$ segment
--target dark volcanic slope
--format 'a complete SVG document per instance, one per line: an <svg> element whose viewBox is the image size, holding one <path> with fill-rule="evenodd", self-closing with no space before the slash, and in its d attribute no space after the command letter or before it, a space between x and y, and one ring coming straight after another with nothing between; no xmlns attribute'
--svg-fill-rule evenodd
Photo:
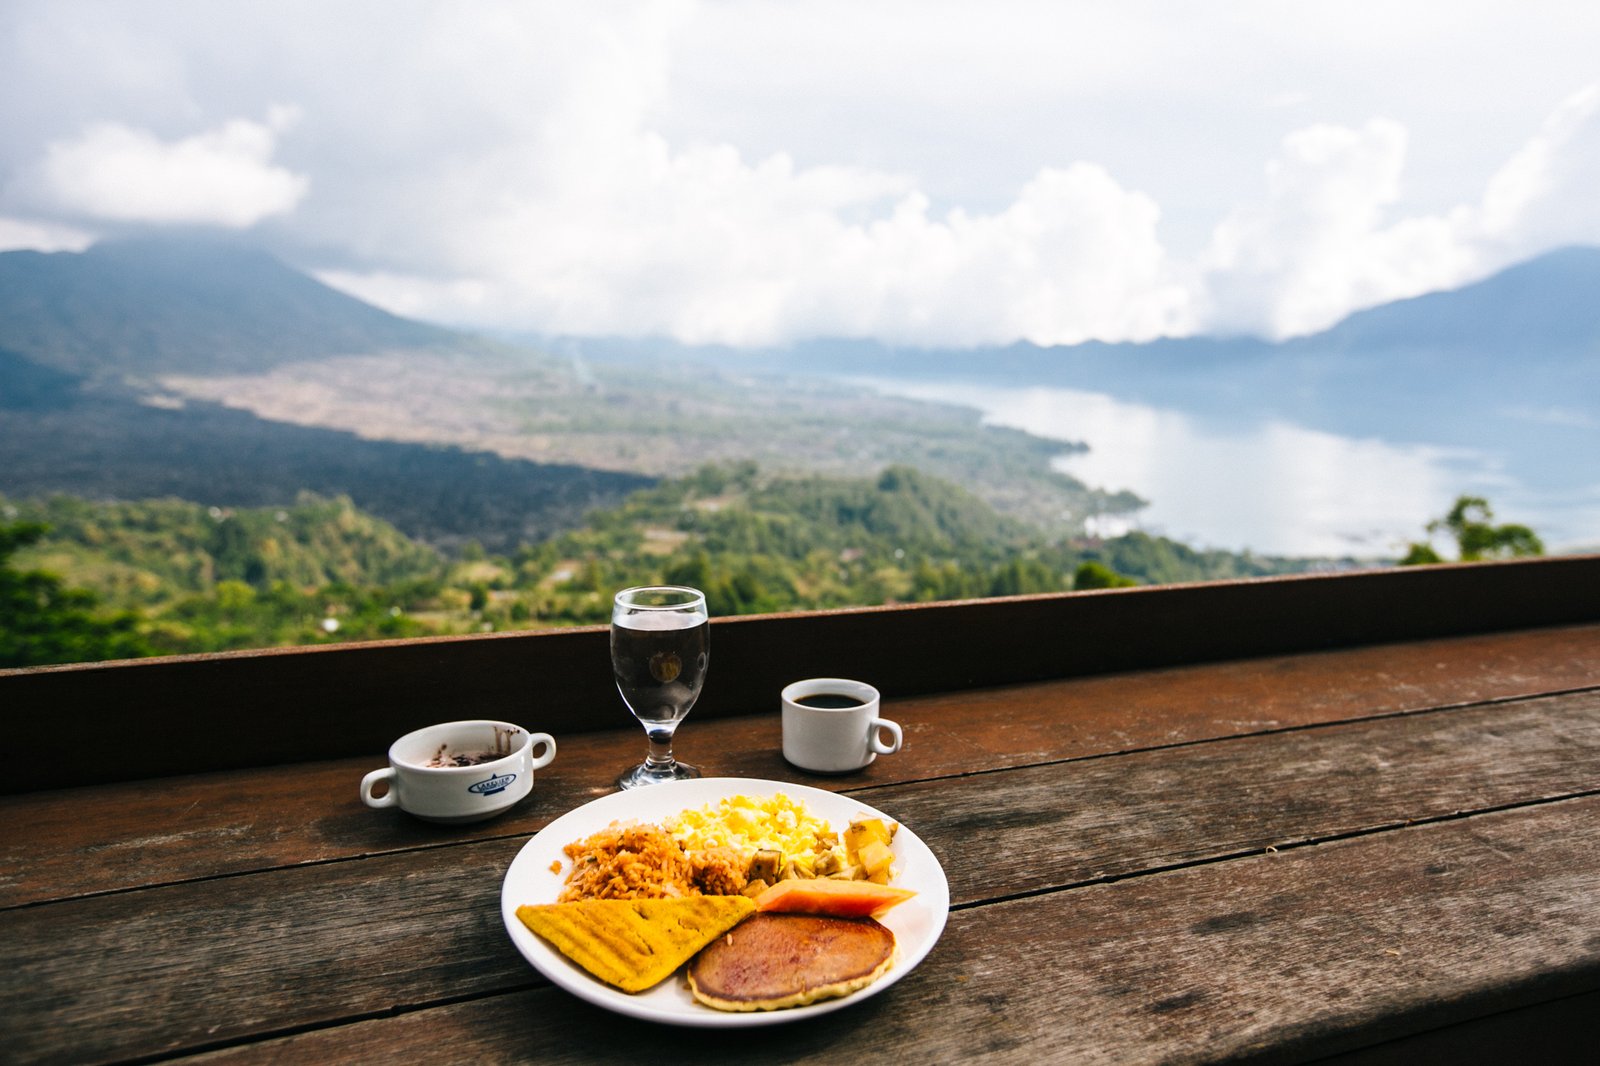
<svg viewBox="0 0 1600 1066"><path fill-rule="evenodd" d="M439 348L470 354L481 341L444 329L399 318L327 287L261 251L225 240L152 238L104 243L81 253L0 252L0 495L23 496L58 493L121 499L172 496L220 506L261 506L292 502L301 491L344 496L413 536L444 547L471 539L499 551L579 525L590 510L616 502L651 479L422 445L365 440L348 433L278 423L201 402L176 410L141 404L135 382L168 373L219 374L260 372L285 362L382 351Z"/></svg>
<svg viewBox="0 0 1600 1066"><path fill-rule="evenodd" d="M218 405L192 404L181 410L153 408L123 397L80 395L71 383L0 353L0 412L0 494L21 498L60 492L95 498L133 499L171 496L222 506L263 506L293 502L300 491L349 496L359 508L384 518L409 535L445 547L475 540L497 552L579 525L588 511L613 504L651 479L572 466L540 464L451 448L364 440L348 433L276 423Z"/></svg>
<svg viewBox="0 0 1600 1066"><path fill-rule="evenodd" d="M395 349L467 344L469 339L445 329L402 319L330 288L259 250L221 240L148 239L100 243L82 253L0 252L0 346L39 364L76 375L149 375L178 372L219 374L263 371L284 362Z"/></svg>

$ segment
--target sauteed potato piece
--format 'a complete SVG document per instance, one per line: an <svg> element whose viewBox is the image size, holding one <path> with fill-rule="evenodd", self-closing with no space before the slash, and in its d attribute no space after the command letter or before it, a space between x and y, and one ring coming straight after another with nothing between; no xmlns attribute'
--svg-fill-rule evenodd
<svg viewBox="0 0 1600 1066"><path fill-rule="evenodd" d="M755 852L751 859L748 874L749 881L760 880L770 882L776 881L784 863L783 853L775 850L763 849Z"/></svg>

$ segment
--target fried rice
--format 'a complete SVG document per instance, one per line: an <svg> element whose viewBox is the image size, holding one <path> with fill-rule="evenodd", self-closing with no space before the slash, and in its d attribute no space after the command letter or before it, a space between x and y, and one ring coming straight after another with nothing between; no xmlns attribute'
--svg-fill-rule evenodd
<svg viewBox="0 0 1600 1066"><path fill-rule="evenodd" d="M587 899L638 899L737 894L745 887L748 858L735 848L711 848L690 853L662 827L649 824L615 823L586 838L570 843L562 849L574 865L557 901L570 902Z"/></svg>

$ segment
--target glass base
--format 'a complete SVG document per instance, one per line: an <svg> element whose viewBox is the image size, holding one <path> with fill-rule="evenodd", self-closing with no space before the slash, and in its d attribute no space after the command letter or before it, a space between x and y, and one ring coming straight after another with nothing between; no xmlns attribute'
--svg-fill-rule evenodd
<svg viewBox="0 0 1600 1066"><path fill-rule="evenodd" d="M702 777L702 773L698 768L676 761L664 764L652 764L648 761L627 771L618 778L617 783L624 790L664 783L676 780L688 780Z"/></svg>

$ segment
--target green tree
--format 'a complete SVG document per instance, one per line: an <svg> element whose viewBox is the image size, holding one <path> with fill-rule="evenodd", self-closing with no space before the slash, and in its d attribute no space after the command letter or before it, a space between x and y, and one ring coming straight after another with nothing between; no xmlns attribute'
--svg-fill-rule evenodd
<svg viewBox="0 0 1600 1066"><path fill-rule="evenodd" d="M988 595L995 597L1060 591L1061 587L1060 574L1039 560L1028 558L1014 558L999 566L992 575Z"/></svg>
<svg viewBox="0 0 1600 1066"><path fill-rule="evenodd" d="M38 541L49 529L41 523L21 522L0 525L0 668L136 657L152 654L150 648L138 631L139 616L129 611L103 617L97 612L98 598L87 590L65 587L60 578L46 571L17 569L10 560L19 549Z"/></svg>
<svg viewBox="0 0 1600 1066"><path fill-rule="evenodd" d="M1078 590L1130 587L1138 585L1136 580L1118 573L1101 563L1092 560L1081 563L1074 572L1073 589Z"/></svg>
<svg viewBox="0 0 1600 1066"><path fill-rule="evenodd" d="M1444 518L1429 522L1426 528L1430 536L1447 532L1456 542L1459 560L1474 561L1539 556L1544 552L1542 541L1528 526L1517 524L1493 524L1493 510L1484 498L1463 495L1457 498L1453 507ZM1442 558L1428 541L1410 543L1406 554L1400 561L1400 565L1420 565L1442 562Z"/></svg>

